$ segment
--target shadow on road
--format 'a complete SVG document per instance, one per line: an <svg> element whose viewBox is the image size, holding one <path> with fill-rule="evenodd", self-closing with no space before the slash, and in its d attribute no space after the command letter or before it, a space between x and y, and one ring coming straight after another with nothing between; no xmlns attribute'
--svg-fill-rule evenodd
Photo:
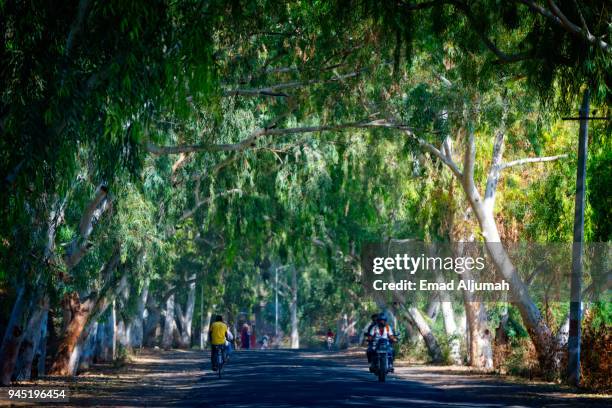
<svg viewBox="0 0 612 408"><path fill-rule="evenodd" d="M514 384L493 376L465 376L451 375L420 367L399 367L386 383L379 383L374 375L368 372L364 359L356 356L289 350L235 352L225 368L221 380L210 370L209 353L196 351L161 351L146 350L127 366L119 370L94 371L78 378L73 385L74 394L70 402L71 406L125 406L276 407L425 407L549 407L610 406L610 398L583 398L565 393L563 389L553 386Z"/></svg>

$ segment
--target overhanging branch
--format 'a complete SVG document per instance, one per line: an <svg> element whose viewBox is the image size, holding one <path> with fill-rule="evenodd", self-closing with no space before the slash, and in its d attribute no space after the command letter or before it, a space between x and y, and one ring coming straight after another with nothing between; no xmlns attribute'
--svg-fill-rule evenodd
<svg viewBox="0 0 612 408"><path fill-rule="evenodd" d="M605 52L611 52L610 45L586 30L571 22L566 17L552 0L548 0L550 10L538 4L531 0L515 0L525 5L535 12L543 16L568 32L583 39L589 43L597 46Z"/></svg>
<svg viewBox="0 0 612 408"><path fill-rule="evenodd" d="M367 121L353 122L331 125L307 126L281 129L277 128L266 128L255 130L250 136L239 142L232 144L209 144L189 145L167 146L158 146L149 141L145 146L146 150L154 155L175 154L194 152L219 152L224 151L228 152L235 151L242 151L251 148L256 147L256 141L261 138L267 136L281 136L295 134L313 133L336 130L381 127L386 127L406 130L410 129L402 125L397 125L383 121L376 120L374 121Z"/></svg>
<svg viewBox="0 0 612 408"><path fill-rule="evenodd" d="M525 158L512 161L504 163L500 166L500 170L503 170L512 167L526 164L531 163L546 162L558 160L564 158L568 157L567 153L555 156L538 157L532 158Z"/></svg>

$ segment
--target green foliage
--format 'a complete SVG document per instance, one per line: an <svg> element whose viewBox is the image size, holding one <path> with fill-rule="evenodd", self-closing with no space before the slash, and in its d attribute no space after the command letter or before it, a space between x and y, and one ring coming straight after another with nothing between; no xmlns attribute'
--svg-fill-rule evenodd
<svg viewBox="0 0 612 408"><path fill-rule="evenodd" d="M589 45L523 5L496 0L472 2L269 1L93 2L83 0L35 6L11 1L0 4L4 41L0 56L6 69L0 71L0 168L5 194L0 195L0 284L4 288L41 277L58 309L62 293L99 289L104 283L99 270L119 247L122 261L113 278L129 276L131 298L121 305L127 318L134 310L136 296L150 281L150 299L160 307L174 287L178 303L185 304L190 277L196 275L198 306L237 318L273 301L275 267L289 265L298 270L298 303L301 332L313 339L345 313L361 323L361 315L374 308L363 299L359 250L368 242L407 237L429 241L450 241L457 225L476 233L474 223L458 219L467 206L450 171L420 148L414 136L438 146L449 136L460 147L468 129L474 129L477 147L475 177L479 188L483 187L496 133L507 108L505 160L568 152L570 158L553 163L506 169L500 182L496 211L506 241L571 242L572 236L576 127L559 121L559 114L573 110L584 86L592 87L594 106L609 117L611 57L595 45ZM590 148L586 234L588 241L609 241L612 229L610 183L610 125L595 124ZM62 261L68 243L79 236L79 221L100 182L109 188L113 208L98 221L89 240L90 248L80 264L69 272ZM584 2L557 1L570 20L579 22L581 13L593 33L609 41L609 4L596 0ZM67 203L54 243L52 262L43 259L51 213L61 201ZM528 338L516 308L509 306L506 327L514 345L522 348ZM148 142L160 146L185 146L185 154L148 154ZM431 323L448 358L448 341L439 320ZM289 295L281 298L281 323L288 332ZM422 356L423 345L407 342L402 352ZM362 123L379 120L412 130L366 126ZM282 133L285 129L330 126L324 131ZM503 310L493 306L489 311L492 326L499 324ZM523 355L517 351L508 364L519 372ZM281 276L283 285L291 285L287 269ZM551 311L556 322L565 305ZM262 130L279 133L258 136ZM602 308L603 322L610 314Z"/></svg>

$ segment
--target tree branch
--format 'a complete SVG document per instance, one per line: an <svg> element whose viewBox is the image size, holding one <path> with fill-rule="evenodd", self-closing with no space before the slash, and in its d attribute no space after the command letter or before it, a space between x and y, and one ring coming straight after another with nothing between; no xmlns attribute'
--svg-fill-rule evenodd
<svg viewBox="0 0 612 408"><path fill-rule="evenodd" d="M525 52L513 54L509 54L499 49L493 41L489 39L481 27L480 21L475 17L470 8L464 1L456 0L439 0L437 1L431 1L414 4L402 3L403 9L408 12L426 9L439 5L448 4L454 6L455 9L463 13L468 19L473 29L488 49L495 54L501 63L512 63L535 57L533 52Z"/></svg>
<svg viewBox="0 0 612 408"><path fill-rule="evenodd" d="M289 95L283 92L279 92L282 90L299 88L315 84L330 83L341 81L358 76L368 70L366 69L360 70L341 75L336 76L329 79L314 79L306 81L295 81L277 84L262 88L225 90L223 93L224 96L260 96L283 97L288 97Z"/></svg>
<svg viewBox="0 0 612 408"><path fill-rule="evenodd" d="M275 128L266 128L255 130L250 136L239 142L232 144L212 144L190 145L168 146L158 146L149 141L145 146L147 151L155 155L172 154L177 154L191 152L208 152L231 151L242 151L255 146L257 140L266 136L279 136L295 134L312 133L353 128L387 127L407 130L407 126L391 124L385 121L363 121L332 125L307 126L281 129Z"/></svg>
<svg viewBox="0 0 612 408"><path fill-rule="evenodd" d="M91 246L88 239L92 232L94 226L99 220L103 214L111 205L108 196L108 188L104 185L100 185L97 190L93 200L89 204L83 213L79 226L79 230L78 234L70 243L64 259L68 269L75 267L85 255Z"/></svg>
<svg viewBox="0 0 612 408"><path fill-rule="evenodd" d="M83 26L84 21L90 5L90 0L81 0L79 3L77 15L76 19L72 25L66 41L65 51L64 49L65 56L69 56L73 48L75 42L75 38L79 33Z"/></svg>
<svg viewBox="0 0 612 408"><path fill-rule="evenodd" d="M436 147L420 138L416 137L413 133L409 135L414 138L422 149L432 154L442 161L454 174L454 175L460 179L462 179L463 175L461 171L455 162L451 158L444 154L438 149Z"/></svg>
<svg viewBox="0 0 612 408"><path fill-rule="evenodd" d="M569 21L566 17L552 0L548 0L549 7L551 7L552 11L543 7L531 0L515 0L525 5L534 11L545 17L568 32L574 35L582 38L589 43L597 46L605 52L611 52L610 45L599 38L584 30L575 24Z"/></svg>
<svg viewBox="0 0 612 408"><path fill-rule="evenodd" d="M474 174L475 160L476 149L475 146L475 138L473 126L470 122L468 125L468 136L466 140L466 145L464 159L463 181L464 185L475 188Z"/></svg>
<svg viewBox="0 0 612 408"><path fill-rule="evenodd" d="M233 194L241 194L243 190L235 188L220 193L208 198L196 201L195 205L190 209L185 211L178 220L178 224L179 223L194 215L195 212L203 205L211 202L215 198L221 197Z"/></svg>
<svg viewBox="0 0 612 408"><path fill-rule="evenodd" d="M531 163L546 162L558 160L564 158L568 157L567 153L555 156L538 157L532 158L524 158L501 164L500 167L500 171L512 167L526 164Z"/></svg>
<svg viewBox="0 0 612 408"><path fill-rule="evenodd" d="M486 187L485 191L484 204L487 210L492 211L494 207L496 193L500 175L504 148L504 141L506 129L506 123L508 111L508 104L506 99L504 96L502 113L501 124L495 136L491 163L487 179Z"/></svg>

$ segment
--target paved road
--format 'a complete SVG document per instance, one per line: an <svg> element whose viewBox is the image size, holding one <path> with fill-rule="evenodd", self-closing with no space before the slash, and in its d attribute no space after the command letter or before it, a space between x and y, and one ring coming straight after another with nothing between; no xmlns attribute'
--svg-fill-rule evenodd
<svg viewBox="0 0 612 408"><path fill-rule="evenodd" d="M70 402L75 406L177 406L244 407L516 407L538 407L611 406L612 400L604 398L584 398L569 394L558 386L514 384L493 376L445 373L439 369L423 367L401 367L383 385L368 371L359 355L329 354L323 352L279 350L235 352L224 371L222 380L209 370L208 353L193 351L147 351L119 373L112 372L80 377L76 395Z"/></svg>

